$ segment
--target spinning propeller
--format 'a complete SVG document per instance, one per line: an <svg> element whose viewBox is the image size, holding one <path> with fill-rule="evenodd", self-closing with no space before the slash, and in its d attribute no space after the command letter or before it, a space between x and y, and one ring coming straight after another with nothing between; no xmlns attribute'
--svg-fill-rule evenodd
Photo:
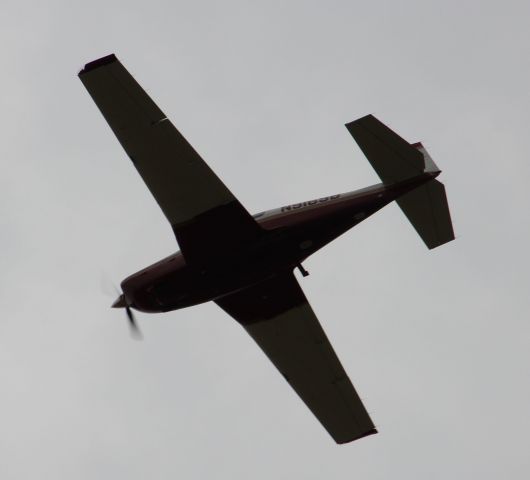
<svg viewBox="0 0 530 480"><path fill-rule="evenodd" d="M139 340L143 339L141 332L137 324L131 308L126 299L123 293L118 297L118 299L112 304L112 308L124 308L128 319L130 330L131 335L134 339Z"/></svg>

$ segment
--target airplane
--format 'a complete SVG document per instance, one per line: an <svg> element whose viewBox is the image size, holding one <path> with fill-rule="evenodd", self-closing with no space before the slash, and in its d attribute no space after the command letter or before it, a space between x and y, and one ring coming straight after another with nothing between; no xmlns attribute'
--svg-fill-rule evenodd
<svg viewBox="0 0 530 480"><path fill-rule="evenodd" d="M335 441L340 445L378 432L338 358L294 275L295 268L304 276L308 275L302 264L308 257L391 202L395 200L428 248L432 249L453 240L454 236L444 185L435 178L441 173L421 143L410 144L370 114L345 125L383 182L355 191L318 198L251 215L208 166L115 56L111 54L86 64L78 75L171 225L181 250L128 277L121 283L122 293L112 306L125 309L132 329L138 332L132 309L147 313L166 312L212 301L242 325Z"/></svg>

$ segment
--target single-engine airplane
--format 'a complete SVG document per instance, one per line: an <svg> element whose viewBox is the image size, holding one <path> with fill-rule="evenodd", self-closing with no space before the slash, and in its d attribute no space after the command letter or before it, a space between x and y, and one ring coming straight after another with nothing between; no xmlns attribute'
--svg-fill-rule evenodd
<svg viewBox="0 0 530 480"><path fill-rule="evenodd" d="M430 250L454 239L453 230L443 184L434 179L441 173L421 143L409 144L370 114L347 124L347 128L381 179L382 183L352 192L323 197L251 215L201 158L113 54L87 63L78 75L170 223L181 250L127 278L121 283L122 293L112 307L125 308L132 328L137 329L131 309L150 313L171 311L209 301L213 301L243 326L337 443L346 443L378 432L334 351L294 275L295 267L306 277L302 262L318 250L386 205L395 200Z"/></svg>

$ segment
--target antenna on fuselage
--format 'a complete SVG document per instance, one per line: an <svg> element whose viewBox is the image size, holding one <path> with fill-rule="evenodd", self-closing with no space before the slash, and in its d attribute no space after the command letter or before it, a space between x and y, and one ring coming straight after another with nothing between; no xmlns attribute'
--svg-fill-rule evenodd
<svg viewBox="0 0 530 480"><path fill-rule="evenodd" d="M303 277L305 277L309 276L309 272L303 267L301 263L300 263L295 267L299 270Z"/></svg>

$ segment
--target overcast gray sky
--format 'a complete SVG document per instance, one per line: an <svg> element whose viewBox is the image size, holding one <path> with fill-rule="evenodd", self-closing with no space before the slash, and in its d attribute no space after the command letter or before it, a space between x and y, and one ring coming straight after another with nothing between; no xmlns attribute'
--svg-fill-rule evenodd
<svg viewBox="0 0 530 480"><path fill-rule="evenodd" d="M0 208L2 265L0 279L0 475L2 479L247 479L364 479L528 478L530 417L529 193L530 163L530 4L526 1L194 1L3 1L0 10L1 89ZM123 312L108 308L113 299L100 292L102 273L115 282L177 249L172 233L159 209L75 74L84 63L114 52L247 208L253 212L378 183L378 178L342 124L371 112L410 141L422 140L442 170L458 239L429 253L396 205L391 205L311 258L305 265L312 275L300 282L381 433L350 444L337 446L239 325L212 304L156 316L138 315L146 341L131 341Z"/></svg>

